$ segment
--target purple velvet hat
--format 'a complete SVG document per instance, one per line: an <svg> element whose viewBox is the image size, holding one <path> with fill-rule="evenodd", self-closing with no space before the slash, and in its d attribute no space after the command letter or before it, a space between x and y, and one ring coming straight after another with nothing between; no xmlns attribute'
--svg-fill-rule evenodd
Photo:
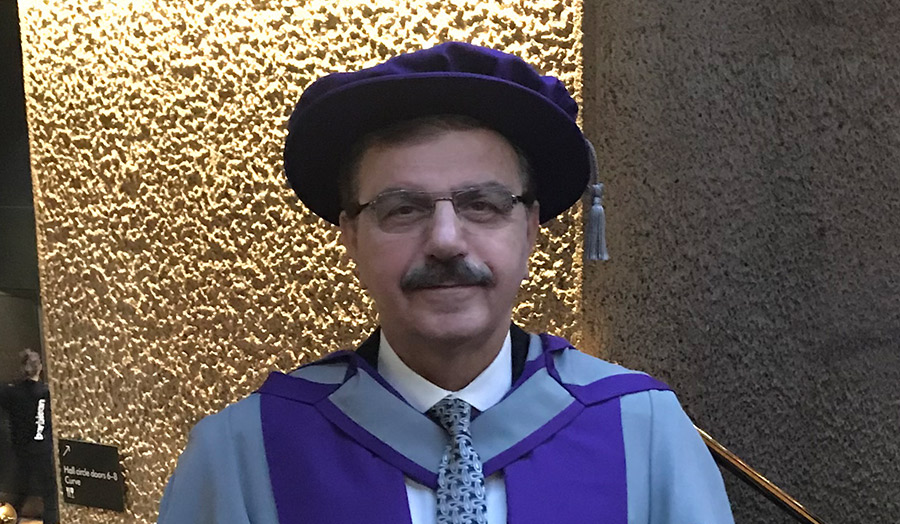
<svg viewBox="0 0 900 524"><path fill-rule="evenodd" d="M456 114L473 117L503 135L527 155L534 173L542 223L554 218L579 200L589 180L589 146L576 123L577 105L559 79L549 76L542 76L519 57L470 44L449 42L421 51L400 55L373 67L353 72L331 74L316 81L304 91L290 118L284 156L285 174L298 196L315 214L336 225L341 211L338 186L339 168L354 144L367 134L396 122L429 115Z"/></svg>

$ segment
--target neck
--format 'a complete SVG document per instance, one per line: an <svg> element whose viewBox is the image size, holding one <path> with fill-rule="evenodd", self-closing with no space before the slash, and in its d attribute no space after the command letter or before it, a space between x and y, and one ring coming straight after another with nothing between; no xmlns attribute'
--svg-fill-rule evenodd
<svg viewBox="0 0 900 524"><path fill-rule="evenodd" d="M477 339L463 338L435 339L418 337L412 334L382 328L393 349L401 360L412 370L432 383L449 391L459 391L469 384L491 364L498 354L509 331L508 323Z"/></svg>

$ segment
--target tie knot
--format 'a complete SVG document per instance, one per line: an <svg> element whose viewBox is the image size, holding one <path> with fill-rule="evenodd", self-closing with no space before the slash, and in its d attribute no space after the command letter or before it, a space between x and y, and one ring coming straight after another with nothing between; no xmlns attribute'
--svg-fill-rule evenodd
<svg viewBox="0 0 900 524"><path fill-rule="evenodd" d="M427 413L429 417L441 426L453 437L462 433L468 433L471 414L471 405L461 399L449 397L446 397L440 401L429 409Z"/></svg>

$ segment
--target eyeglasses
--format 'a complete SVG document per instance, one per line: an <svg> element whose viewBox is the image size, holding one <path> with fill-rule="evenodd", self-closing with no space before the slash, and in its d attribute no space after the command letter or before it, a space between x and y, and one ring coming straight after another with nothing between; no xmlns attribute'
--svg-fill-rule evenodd
<svg viewBox="0 0 900 524"><path fill-rule="evenodd" d="M367 209L371 210L377 225L383 232L394 233L409 232L423 226L433 217L437 201L450 201L459 219L471 224L486 227L496 227L506 222L516 204L521 203L528 206L534 202L534 198L528 194L516 195L501 185L487 185L460 189L450 192L432 192L401 190L392 190L381 193L371 200L346 211L352 219Z"/></svg>

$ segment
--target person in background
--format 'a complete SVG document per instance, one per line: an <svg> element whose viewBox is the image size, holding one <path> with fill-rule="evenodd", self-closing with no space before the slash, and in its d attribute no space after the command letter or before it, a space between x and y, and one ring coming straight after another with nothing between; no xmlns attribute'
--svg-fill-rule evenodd
<svg viewBox="0 0 900 524"><path fill-rule="evenodd" d="M11 440L16 464L12 485L7 491L13 495L11 502L20 517L35 513L29 510L35 497L43 500L42 520L46 524L55 524L59 522L56 482L53 465L53 447L49 388L40 380L42 369L41 355L30 349L21 352L21 379L16 383L0 387L0 407L9 414Z"/></svg>

